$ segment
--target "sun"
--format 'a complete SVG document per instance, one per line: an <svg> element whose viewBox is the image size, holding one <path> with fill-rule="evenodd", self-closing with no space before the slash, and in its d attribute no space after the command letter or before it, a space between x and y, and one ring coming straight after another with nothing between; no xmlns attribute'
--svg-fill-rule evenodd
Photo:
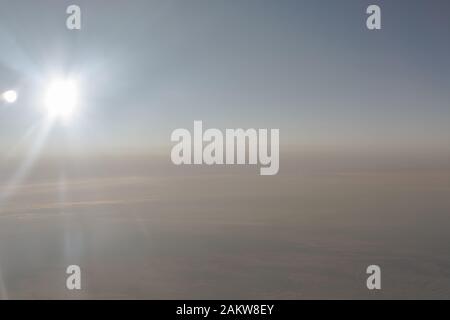
<svg viewBox="0 0 450 320"><path fill-rule="evenodd" d="M45 98L44 105L46 109L48 116L52 118L57 118L63 120L70 120L74 113L78 105L78 87L76 82L72 79L55 79L50 82L45 94Z"/></svg>

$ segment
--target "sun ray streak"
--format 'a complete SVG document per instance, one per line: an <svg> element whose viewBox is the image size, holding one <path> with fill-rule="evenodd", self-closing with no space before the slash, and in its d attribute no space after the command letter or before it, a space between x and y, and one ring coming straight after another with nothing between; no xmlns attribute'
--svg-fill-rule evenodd
<svg viewBox="0 0 450 320"><path fill-rule="evenodd" d="M0 299L2 300L6 300L8 299L8 295L6 285L3 278L3 274L1 264L0 265Z"/></svg>
<svg viewBox="0 0 450 320"><path fill-rule="evenodd" d="M11 147L10 147L8 151L6 151L5 158L7 159L13 157L20 148L28 139L28 138L32 137L39 127L39 126L38 122L29 127L23 135L19 140L20 141Z"/></svg>
<svg viewBox="0 0 450 320"><path fill-rule="evenodd" d="M27 156L21 164L19 168L9 180L3 188L0 194L0 206L3 205L6 201L14 192L15 187L21 183L33 165L41 150L52 127L53 121L47 120L43 123L43 126L38 134L35 142Z"/></svg>

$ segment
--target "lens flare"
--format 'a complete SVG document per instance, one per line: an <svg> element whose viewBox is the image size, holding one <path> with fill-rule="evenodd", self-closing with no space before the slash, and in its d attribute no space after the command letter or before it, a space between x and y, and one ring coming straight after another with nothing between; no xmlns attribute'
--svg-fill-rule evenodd
<svg viewBox="0 0 450 320"><path fill-rule="evenodd" d="M17 100L18 96L17 92L13 90L8 90L2 94L2 98L8 103L13 103Z"/></svg>

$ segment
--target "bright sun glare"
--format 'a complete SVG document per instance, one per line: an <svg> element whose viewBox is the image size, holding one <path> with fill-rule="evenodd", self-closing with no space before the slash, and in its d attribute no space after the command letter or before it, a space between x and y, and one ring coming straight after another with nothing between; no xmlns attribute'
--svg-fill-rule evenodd
<svg viewBox="0 0 450 320"><path fill-rule="evenodd" d="M49 117L54 118L59 118L63 120L69 120L72 116L77 106L78 101L78 90L76 82L70 79L57 79L50 82L49 86L46 91L45 100L45 107Z"/></svg>

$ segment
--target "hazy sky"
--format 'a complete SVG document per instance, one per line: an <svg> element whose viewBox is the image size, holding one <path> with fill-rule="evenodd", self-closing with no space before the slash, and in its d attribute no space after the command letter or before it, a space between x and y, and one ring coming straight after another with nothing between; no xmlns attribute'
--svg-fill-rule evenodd
<svg viewBox="0 0 450 320"><path fill-rule="evenodd" d="M16 104L0 104L0 298L185 298L221 299L379 298L450 298L450 160L450 1L303 0L76 0L0 0L0 93L13 87L21 94ZM170 160L170 135L175 128L192 128L194 120L203 120L205 128L280 128L280 175L260 176L255 166L175 166ZM56 122L48 133L41 108L49 77L56 74L78 77L81 92L79 112L67 126ZM367 291L365 268L373 264L383 267L382 292ZM66 291L66 267L73 264L82 266L83 291ZM66 7L75 2L82 8L82 31L66 30ZM376 3L382 7L382 31L369 31L366 27L366 7ZM45 157L56 152L61 157Z"/></svg>
<svg viewBox="0 0 450 320"><path fill-rule="evenodd" d="M450 110L450 42L448 38L450 5L448 1L301 1L225 0L153 1L144 0L122 1L76 1L82 8L82 31L70 31L65 28L65 8L74 1L10 1L0 0L0 91L17 87L21 99L13 106L0 105L0 144L8 150L22 141L33 143L33 139L22 138L43 120L44 116L38 109L49 74L77 74L81 79L82 100L78 116L69 126L54 126L46 144L65 153L67 148L94 150L127 148L149 153L157 146L170 146L170 134L175 128L185 127L192 129L193 120L203 120L206 127L229 128L244 127L281 128L281 144L318 147L374 148L448 150ZM375 3L382 7L382 30L373 32L365 29L366 7Z"/></svg>

